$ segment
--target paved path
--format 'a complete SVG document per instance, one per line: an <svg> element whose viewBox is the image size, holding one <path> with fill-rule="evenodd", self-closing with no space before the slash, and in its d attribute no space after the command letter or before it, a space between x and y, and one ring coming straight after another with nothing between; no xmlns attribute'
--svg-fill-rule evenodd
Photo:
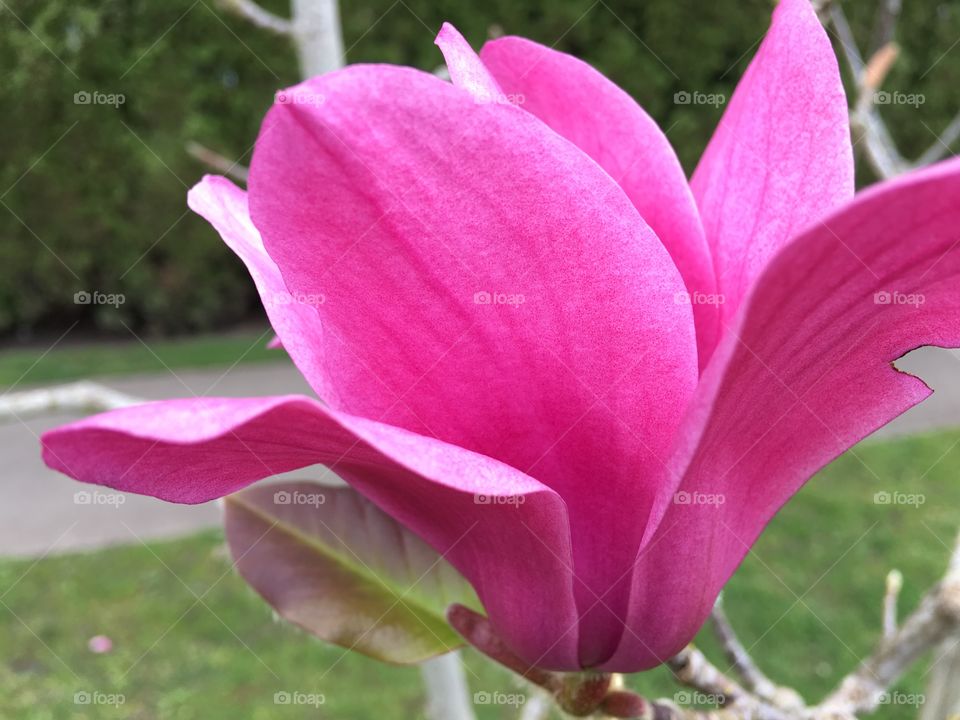
<svg viewBox="0 0 960 720"><path fill-rule="evenodd" d="M220 511L216 502L198 506L171 505L149 498L125 494L122 505L85 504L92 486L81 485L47 469L40 461L38 434L73 418L60 414L0 425L0 449L4 465L0 485L0 556L31 556L98 547L111 544L172 537L220 524ZM229 370L179 371L174 374L97 379L105 385L137 396L156 399L195 395L245 396L309 392L305 382L289 362L242 366ZM960 426L960 352L923 348L898 363L901 369L921 376L937 393L881 431L878 435L889 436L928 431L940 427ZM297 477L320 477L320 470L297 471Z"/></svg>
<svg viewBox="0 0 960 720"><path fill-rule="evenodd" d="M110 544L173 537L219 524L220 512L217 502L195 506L175 505L136 495L123 495L122 505L84 504L94 488L74 481L48 469L41 463L38 437L42 432L77 417L63 413L0 424L0 452L4 461L0 484L0 555L25 556L97 547ZM263 395L309 392L307 384L289 362L240 366L230 370L178 371L173 374L96 379L107 386L139 397L158 399L195 395L228 396Z"/></svg>

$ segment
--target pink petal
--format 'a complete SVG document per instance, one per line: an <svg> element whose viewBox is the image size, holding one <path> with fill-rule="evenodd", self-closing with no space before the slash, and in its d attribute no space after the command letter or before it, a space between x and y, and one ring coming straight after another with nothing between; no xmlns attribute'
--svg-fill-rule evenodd
<svg viewBox="0 0 960 720"><path fill-rule="evenodd" d="M429 435L497 459L535 477L558 492L570 508L579 604L587 611L581 659L587 666L611 654L623 628L618 619L626 609L626 585L614 582L629 573L655 488L639 480L656 474L698 377L691 308L674 302L683 282L664 248L619 187L594 161L531 115L506 104L477 104L468 93L425 73L391 66L353 66L294 87L267 115L254 155L250 180L251 214L290 291L323 294L327 301L316 308L325 331L324 368L337 396L328 398L335 408ZM616 585L600 604L595 598Z"/></svg>
<svg viewBox="0 0 960 720"><path fill-rule="evenodd" d="M680 164L666 137L645 111L625 92L591 66L576 58L520 37L507 37L486 43L481 52L481 58L505 92L516 98L521 107L538 117L558 133L575 144L602 166L621 187L662 242L682 275L688 295L693 300L697 331L700 366L704 367L718 339L719 315L716 302L709 301L716 292L713 265L693 197Z"/></svg>
<svg viewBox="0 0 960 720"><path fill-rule="evenodd" d="M771 28L740 83L691 181L717 271L718 287L726 302L720 307L724 324L731 322L751 284L778 250L797 234L850 198L855 188L847 103L831 44L808 0L782 0L776 9Z"/></svg>
<svg viewBox="0 0 960 720"><path fill-rule="evenodd" d="M479 102L498 102L503 97L503 93L496 81L464 38L450 23L444 23L435 41L444 56L452 82L468 92Z"/></svg>
<svg viewBox="0 0 960 720"><path fill-rule="evenodd" d="M330 395L333 391L326 379L323 369L323 333L314 305L323 300L318 296L297 295L288 291L276 265L264 249L260 235L250 220L247 203L247 193L224 177L207 175L188 192L188 206L211 223L225 242L245 264L255 283L270 321L277 334L268 347L284 347L313 389L320 395Z"/></svg>
<svg viewBox="0 0 960 720"><path fill-rule="evenodd" d="M283 344L278 336L274 335L272 339L268 341L267 348L270 349L283 349Z"/></svg>
<svg viewBox="0 0 960 720"><path fill-rule="evenodd" d="M569 565L571 550L563 500L537 481L498 462L445 443L371 421L337 413L306 397L200 398L150 403L97 415L44 434L44 461L51 467L79 480L176 502L200 503L232 493L261 478L317 463L328 465L356 488L446 556L474 585L493 622L513 649L530 661L570 669L577 668L576 622Z"/></svg>
<svg viewBox="0 0 960 720"><path fill-rule="evenodd" d="M110 637L103 635L98 635L91 637L88 641L88 649L95 654L103 654L111 652L113 648L113 643Z"/></svg>
<svg viewBox="0 0 960 720"><path fill-rule="evenodd" d="M855 443L931 394L922 381L893 368L893 361L920 345L960 347L960 160L953 160L873 188L784 247L763 271L734 328L718 348L684 420L672 475L651 519L634 582L630 620L635 637L628 636L608 667L626 671L650 666L680 649L702 624L720 590L771 517L814 473Z"/></svg>

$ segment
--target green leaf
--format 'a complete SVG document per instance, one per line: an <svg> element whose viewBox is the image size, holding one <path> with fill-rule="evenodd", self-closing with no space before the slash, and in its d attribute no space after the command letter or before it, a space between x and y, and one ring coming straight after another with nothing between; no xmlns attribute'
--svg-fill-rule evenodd
<svg viewBox="0 0 960 720"><path fill-rule="evenodd" d="M480 608L474 591L458 572L428 545L351 488L325 486L307 481L258 485L226 498L225 526L228 544L240 574L282 617L326 641L384 661L403 664L415 663L462 646L462 638L446 623L445 609L454 602Z"/></svg>

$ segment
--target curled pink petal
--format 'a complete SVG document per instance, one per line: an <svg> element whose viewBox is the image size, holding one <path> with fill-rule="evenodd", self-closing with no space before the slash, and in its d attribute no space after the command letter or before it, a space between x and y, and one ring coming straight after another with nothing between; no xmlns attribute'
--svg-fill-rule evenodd
<svg viewBox="0 0 960 720"><path fill-rule="evenodd" d="M230 494L259 479L317 463L325 464L446 556L473 584L490 616L499 626L513 649L531 662L562 667L577 666L577 627L572 588L569 532L563 500L536 480L496 461L441 441L333 411L306 397L289 396L256 398L200 398L149 403L93 416L48 432L42 437L45 462L51 467L83 481L182 503L199 503ZM515 552L524 560L505 568L499 559ZM549 616L536 612L549 604L554 609Z"/></svg>
<svg viewBox="0 0 960 720"><path fill-rule="evenodd" d="M247 204L247 193L223 177L209 175L189 191L187 200L190 208L209 221L220 234L225 242L245 264L254 281L270 321L277 334L271 343L272 347L284 347L313 389L322 396L332 396L334 391L327 380L323 369L324 347L323 333L315 307L325 299L318 295L299 295L288 290L276 265L264 249L260 235L250 220Z"/></svg>
<svg viewBox="0 0 960 720"><path fill-rule="evenodd" d="M853 160L848 115L848 106L835 56L828 37L808 0L782 0L775 11L771 28L732 97L722 119L691 181L717 272L718 289L725 301L720 305L723 322L729 325L753 282L773 256L798 233L852 197L854 188Z"/></svg>
<svg viewBox="0 0 960 720"><path fill-rule="evenodd" d="M626 670L650 667L679 650L705 620L718 593L773 515L813 474L851 446L931 394L923 382L892 367L893 361L920 345L960 347L960 160L953 160L875 187L800 235L773 258L745 302L744 309L707 370L690 407L634 574L629 625L637 636L627 634L608 666Z"/></svg>

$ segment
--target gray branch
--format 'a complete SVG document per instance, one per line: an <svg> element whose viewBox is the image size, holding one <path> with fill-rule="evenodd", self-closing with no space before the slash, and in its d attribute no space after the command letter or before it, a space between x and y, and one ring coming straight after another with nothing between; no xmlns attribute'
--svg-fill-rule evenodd
<svg viewBox="0 0 960 720"><path fill-rule="evenodd" d="M292 22L260 7L254 0L220 0L220 5L226 10L248 21L259 28L265 29L277 34L288 36L292 35L294 30Z"/></svg>
<svg viewBox="0 0 960 720"><path fill-rule="evenodd" d="M248 180L249 169L238 162L230 160L224 156L196 142L187 142L186 149L188 154L213 170L245 184Z"/></svg>
<svg viewBox="0 0 960 720"><path fill-rule="evenodd" d="M828 716L832 714L849 715L871 712L877 707L883 695L904 673L907 669L927 652L960 629L960 542L958 544L945 577L923 597L919 605L893 635L881 639L874 651L855 671L846 677L835 691L813 710L814 714Z"/></svg>
<svg viewBox="0 0 960 720"><path fill-rule="evenodd" d="M875 43L877 47L870 62L865 62L843 11L838 2L823 3L821 18L833 28L848 66L857 83L857 94L850 112L851 127L856 144L862 143L868 163L880 178L889 179L910 170L937 162L951 152L951 146L960 139L960 113L953 119L936 140L917 160L911 162L900 153L895 142L873 102L873 98L888 68L886 61L890 61L891 48L895 57L895 47L892 43L901 7L901 0L883 0L879 8ZM878 77L872 77L871 66L878 59L884 62Z"/></svg>
<svg viewBox="0 0 960 720"><path fill-rule="evenodd" d="M948 154L952 152L951 147L960 137L960 112L952 120L933 144L921 155L916 164L919 166L923 166L931 164L943 158Z"/></svg>
<svg viewBox="0 0 960 720"><path fill-rule="evenodd" d="M55 411L72 411L95 412L111 410L144 402L141 398L134 397L91 381L80 381L60 386L3 394L0 398L0 420L22 418Z"/></svg>
<svg viewBox="0 0 960 720"><path fill-rule="evenodd" d="M727 661L741 679L746 689L762 700L781 708L794 709L804 706L799 694L792 689L775 684L762 672L738 638L723 609L721 596L717 601L711 615L712 626L724 652Z"/></svg>

